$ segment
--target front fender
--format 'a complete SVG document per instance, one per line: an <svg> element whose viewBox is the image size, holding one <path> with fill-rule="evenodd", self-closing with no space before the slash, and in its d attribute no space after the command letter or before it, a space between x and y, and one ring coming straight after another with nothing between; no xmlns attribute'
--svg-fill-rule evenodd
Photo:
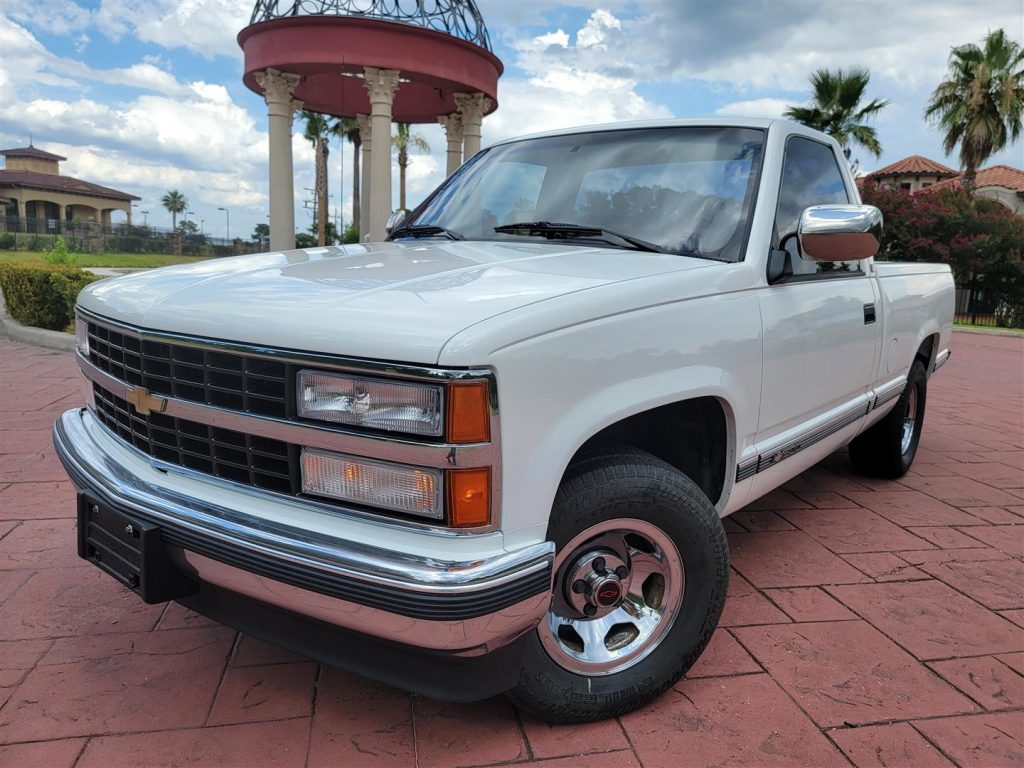
<svg viewBox="0 0 1024 768"><path fill-rule="evenodd" d="M726 488L719 506L725 507L731 491L737 457L753 442L759 405L761 370L761 324L755 293L746 290L650 307L563 328L503 347L489 358L497 371L502 437L502 525L507 547L544 539L552 503L565 468L580 446L600 430L625 418L662 405L696 397L712 396L724 404L728 422L729 451Z"/></svg>

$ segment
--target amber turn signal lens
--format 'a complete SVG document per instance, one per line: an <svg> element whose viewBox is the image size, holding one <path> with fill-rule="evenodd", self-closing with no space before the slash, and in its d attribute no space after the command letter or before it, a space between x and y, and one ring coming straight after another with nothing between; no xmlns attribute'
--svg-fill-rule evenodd
<svg viewBox="0 0 1024 768"><path fill-rule="evenodd" d="M448 485L447 494L449 525L460 528L487 525L490 520L490 468L479 468L478 469L452 470L447 473Z"/></svg>
<svg viewBox="0 0 1024 768"><path fill-rule="evenodd" d="M489 411L487 386L486 382L452 383L448 390L448 441L454 443L486 442L490 439L489 430L490 416Z"/></svg>

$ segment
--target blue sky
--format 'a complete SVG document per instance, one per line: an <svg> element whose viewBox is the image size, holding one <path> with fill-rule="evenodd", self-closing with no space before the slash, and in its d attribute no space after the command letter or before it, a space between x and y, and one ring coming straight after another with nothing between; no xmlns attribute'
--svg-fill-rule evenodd
<svg viewBox="0 0 1024 768"><path fill-rule="evenodd" d="M879 159L855 152L867 171L912 154L922 154L955 167L957 158L944 158L940 135L920 117L929 94L944 73L950 46L980 40L988 30L1002 27L1017 40L1024 39L1024 3L1018 0L808 2L801 0L590 2L479 1L496 52L507 68L499 86L500 110L484 122L484 143L516 134L574 125L660 117L772 116L807 99L807 75L817 67L867 66L873 74L869 96L892 100L875 124L885 151ZM31 135L36 145L69 157L64 173L138 194L150 224L170 225L170 216L157 202L165 190L178 187L189 198L193 218L213 234L223 235L226 223L221 207L230 207L232 234L246 236L266 217L266 118L263 100L241 84L242 58L234 36L249 20L253 0L97 0L6 0L0 7L0 142L4 147L24 146ZM444 140L440 127L421 126L432 153L415 157L409 172L410 202L415 203L442 180ZM349 212L351 151L336 144L330 158L331 207L347 218ZM309 226L303 189L312 186L313 151L298 133L294 139L298 226ZM1024 146L1019 142L991 160L1024 167Z"/></svg>

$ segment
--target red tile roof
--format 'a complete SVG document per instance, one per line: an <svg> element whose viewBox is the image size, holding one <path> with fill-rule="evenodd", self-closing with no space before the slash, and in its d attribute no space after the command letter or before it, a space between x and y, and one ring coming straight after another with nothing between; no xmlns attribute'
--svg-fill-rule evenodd
<svg viewBox="0 0 1024 768"><path fill-rule="evenodd" d="M902 176L915 173L924 173L942 176L956 176L956 171L943 165L920 155L912 155L885 167L867 174L868 177L873 178L884 176Z"/></svg>
<svg viewBox="0 0 1024 768"><path fill-rule="evenodd" d="M0 194L5 187L12 188L23 188L74 194L79 194L124 201L133 200L140 200L141 198L121 191L66 176L28 171L18 171L0 170Z"/></svg>
<svg viewBox="0 0 1024 768"><path fill-rule="evenodd" d="M952 177L958 175L957 171L920 155L912 155L866 175L871 178L917 174L944 175Z"/></svg>
<svg viewBox="0 0 1024 768"><path fill-rule="evenodd" d="M63 161L68 159L67 158L38 149L33 146L23 148L16 148L4 150L0 150L0 155L8 157L27 157L39 159Z"/></svg>
<svg viewBox="0 0 1024 768"><path fill-rule="evenodd" d="M975 188L992 187L1003 187L1024 194L1024 171L1007 165L995 165L990 167L977 171L975 182ZM945 180L920 191L933 191L943 189L953 189L961 186L962 175L958 175L956 178Z"/></svg>

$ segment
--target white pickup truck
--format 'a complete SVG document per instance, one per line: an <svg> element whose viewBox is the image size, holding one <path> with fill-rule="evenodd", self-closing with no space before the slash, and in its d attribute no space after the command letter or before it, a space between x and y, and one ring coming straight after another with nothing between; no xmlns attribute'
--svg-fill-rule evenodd
<svg viewBox="0 0 1024 768"><path fill-rule="evenodd" d="M921 434L928 378L948 359L955 287L946 265L875 263L882 216L863 205L837 143L800 125L773 120L672 120L574 129L502 142L473 157L379 243L269 253L159 269L93 284L77 300L77 346L87 405L63 414L53 430L57 452L79 490L78 552L151 602L173 600L255 636L428 696L468 701L508 690L517 705L550 721L586 721L620 714L649 702L680 678L702 653L723 609L730 558L721 520L846 445L857 470L890 479L908 471Z"/></svg>

